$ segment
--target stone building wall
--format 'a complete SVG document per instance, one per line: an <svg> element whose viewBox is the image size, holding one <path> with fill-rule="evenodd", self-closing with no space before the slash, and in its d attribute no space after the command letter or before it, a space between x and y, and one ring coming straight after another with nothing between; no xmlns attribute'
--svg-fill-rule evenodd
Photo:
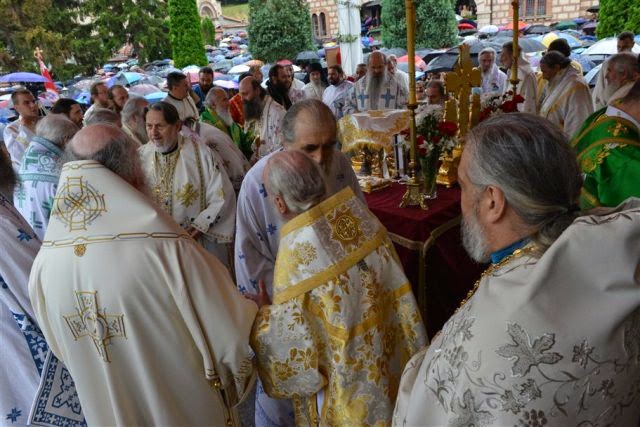
<svg viewBox="0 0 640 427"><path fill-rule="evenodd" d="M309 5L310 13L311 14L310 18L312 22L312 29L314 32L314 37L320 40L326 40L332 37L337 37L339 33L339 26L337 14L337 8L335 0L306 0ZM324 14L325 26L326 31L322 31L322 14ZM315 23L317 17L317 27Z"/></svg>
<svg viewBox="0 0 640 427"><path fill-rule="evenodd" d="M528 0L533 1L534 11L533 15L525 15L520 17L521 21L532 23L540 23L549 24L578 17L588 17L587 9L595 4L598 4L598 0ZM500 26L512 21L511 0L476 0L478 20L479 27L492 24ZM543 2L545 9L545 14L537 14L539 5ZM521 0L520 2L525 8L527 4L527 0Z"/></svg>

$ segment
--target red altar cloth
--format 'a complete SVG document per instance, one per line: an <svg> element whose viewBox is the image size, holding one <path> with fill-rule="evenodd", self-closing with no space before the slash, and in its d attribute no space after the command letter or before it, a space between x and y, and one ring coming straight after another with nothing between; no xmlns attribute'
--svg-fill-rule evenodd
<svg viewBox="0 0 640 427"><path fill-rule="evenodd" d="M480 275L484 267L473 262L463 249L460 236L460 189L456 187L448 189L443 186L438 186L437 198L428 202L429 210L423 210L418 207L398 208L406 189L405 185L393 183L391 187L365 195L370 209L386 227L401 259L406 273L411 283L422 312L429 336L433 336L453 313Z"/></svg>

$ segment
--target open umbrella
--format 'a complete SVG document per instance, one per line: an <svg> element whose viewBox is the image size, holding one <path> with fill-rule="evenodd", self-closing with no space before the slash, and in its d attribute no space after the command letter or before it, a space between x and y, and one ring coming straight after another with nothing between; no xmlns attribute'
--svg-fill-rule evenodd
<svg viewBox="0 0 640 427"><path fill-rule="evenodd" d="M588 85L591 87L595 86L597 79L602 67L602 64L599 64L591 69L584 77Z"/></svg>
<svg viewBox="0 0 640 427"><path fill-rule="evenodd" d="M129 91L130 93L134 93L143 96L157 92L161 91L162 90L158 87L154 85L148 84L138 84L138 85L131 87Z"/></svg>
<svg viewBox="0 0 640 427"><path fill-rule="evenodd" d="M216 86L221 87L225 89L236 89L240 88L238 83L233 81L234 80L216 80L212 83Z"/></svg>
<svg viewBox="0 0 640 427"><path fill-rule="evenodd" d="M398 57L403 56L407 54L407 52L405 49L401 48L389 48L391 49L387 49L384 53L387 55L395 55Z"/></svg>
<svg viewBox="0 0 640 427"><path fill-rule="evenodd" d="M610 37L598 41L584 51L581 55L613 55L617 53L617 37ZM640 53L640 46L636 43L632 50L635 53Z"/></svg>
<svg viewBox="0 0 640 427"><path fill-rule="evenodd" d="M476 27L468 23L462 23L458 24L458 29L460 30L464 30L475 29Z"/></svg>
<svg viewBox="0 0 640 427"><path fill-rule="evenodd" d="M125 72L121 71L116 74L108 79L106 83L108 87L118 84L125 86L129 86L132 84L141 80L144 75L139 73L129 72Z"/></svg>
<svg viewBox="0 0 640 427"><path fill-rule="evenodd" d="M521 21L518 21L517 26L518 26L518 30L523 30L527 28L529 24L526 23ZM510 22L501 28L504 29L508 30L512 30L514 29L514 25L513 21L511 22Z"/></svg>
<svg viewBox="0 0 640 427"><path fill-rule="evenodd" d="M546 50L547 46L546 46L535 38L527 37L522 37L518 39L518 45L521 52L529 53L542 51ZM507 42L511 42L513 38L503 37L497 37L489 40L491 41L489 42L498 44L501 46Z"/></svg>
<svg viewBox="0 0 640 427"><path fill-rule="evenodd" d="M145 99L151 103L154 103L162 100L167 96L167 92L160 91L158 92L152 93L144 96Z"/></svg>
<svg viewBox="0 0 640 427"><path fill-rule="evenodd" d="M433 73L447 71L451 71L456 63L459 55L458 47L448 49L448 50L431 60L424 71L427 73ZM478 64L478 55L484 48L492 48L499 52L501 51L501 44L495 43L493 41L481 40L469 40L464 43L470 45L470 54L472 62L476 67Z"/></svg>
<svg viewBox="0 0 640 427"><path fill-rule="evenodd" d="M416 55L414 56L415 64L416 68L423 70L426 68L426 64L420 56ZM406 56L399 57L397 60L398 63L408 63L409 57L408 55L404 55Z"/></svg>
<svg viewBox="0 0 640 427"><path fill-rule="evenodd" d="M39 74L32 73L26 72L17 72L4 75L5 76L0 77L0 83L26 83L49 82L52 81L48 79Z"/></svg>
<svg viewBox="0 0 640 427"><path fill-rule="evenodd" d="M319 61L320 57L318 56L317 52L313 51L305 51L298 53L295 58L295 62L308 61Z"/></svg>
<svg viewBox="0 0 640 427"><path fill-rule="evenodd" d="M552 29L550 26L539 24L532 24L534 25L530 25L525 31L525 34L538 34L543 35L548 33L552 31Z"/></svg>
<svg viewBox="0 0 640 427"><path fill-rule="evenodd" d="M466 19L466 18L459 21L458 24L469 24L475 28L478 26L476 21L470 19Z"/></svg>
<svg viewBox="0 0 640 427"><path fill-rule="evenodd" d="M243 64L249 67L255 66L260 67L264 66L264 62L260 60L256 59L252 59L248 61Z"/></svg>
<svg viewBox="0 0 640 427"><path fill-rule="evenodd" d="M495 25L487 25L479 29L480 34L481 33L488 34L494 34L498 32L499 30L499 28Z"/></svg>
<svg viewBox="0 0 640 427"><path fill-rule="evenodd" d="M232 68L228 70L228 74L241 74L249 71L249 67L247 65L241 64L239 65L233 66Z"/></svg>
<svg viewBox="0 0 640 427"><path fill-rule="evenodd" d="M555 27L556 30L575 29L577 28L577 24L572 20L565 20L567 21L562 21L558 23Z"/></svg>

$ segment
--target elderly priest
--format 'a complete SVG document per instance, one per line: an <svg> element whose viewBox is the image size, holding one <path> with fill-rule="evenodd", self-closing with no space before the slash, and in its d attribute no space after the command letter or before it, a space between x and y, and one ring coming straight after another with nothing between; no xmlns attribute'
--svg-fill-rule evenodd
<svg viewBox="0 0 640 427"><path fill-rule="evenodd" d="M143 180L135 145L118 129L109 125L94 125L81 130L69 144L70 151L78 160L64 164L48 230L31 272L29 291L35 314L52 351L65 363L75 380L79 398L89 425L237 425L237 417L233 407L251 384L252 364L248 339L257 307L238 293L226 268L198 244L165 213L140 192Z"/></svg>
<svg viewBox="0 0 640 427"><path fill-rule="evenodd" d="M460 164L459 177L462 190L463 243L475 260L492 263L432 344L409 362L403 375L393 423L398 426L436 425L440 426L587 425L637 426L640 413L640 200L633 198L613 209L578 217L576 207L582 182L575 155L561 131L540 117L522 113L504 114L483 122L470 133Z"/></svg>
<svg viewBox="0 0 640 427"><path fill-rule="evenodd" d="M412 291L385 229L348 187L328 198L322 170L312 159L297 151L286 151L270 156L264 172L269 199L286 221L280 232L280 243L274 274L272 305L263 305L269 298L263 283L257 301L261 307L252 332L252 345L258 357L260 377L267 393L273 397L293 399L297 425L333 425L337 426L382 425L390 423L403 364L426 343L426 335Z"/></svg>

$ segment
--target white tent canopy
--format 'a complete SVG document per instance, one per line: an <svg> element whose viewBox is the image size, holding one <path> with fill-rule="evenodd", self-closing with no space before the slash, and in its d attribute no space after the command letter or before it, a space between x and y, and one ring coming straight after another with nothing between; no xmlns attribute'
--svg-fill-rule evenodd
<svg viewBox="0 0 640 427"><path fill-rule="evenodd" d="M341 38L340 45L341 65L346 75L354 75L357 64L363 62L363 58L360 35L361 24L360 21L360 0L337 0L339 28Z"/></svg>

